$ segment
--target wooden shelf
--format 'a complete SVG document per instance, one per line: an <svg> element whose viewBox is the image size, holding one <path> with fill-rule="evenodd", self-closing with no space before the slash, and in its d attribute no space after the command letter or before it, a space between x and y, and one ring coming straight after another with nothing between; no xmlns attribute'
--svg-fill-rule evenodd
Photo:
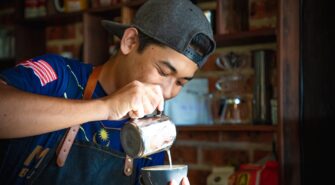
<svg viewBox="0 0 335 185"><path fill-rule="evenodd" d="M61 25L73 23L82 21L83 15L83 11L76 11L78 12L63 13L59 13L51 15L43 16L39 17L29 18L23 19L22 23L30 26L44 26Z"/></svg>
<svg viewBox="0 0 335 185"><path fill-rule="evenodd" d="M102 7L94 8L88 10L89 13L94 13L99 14L113 11L120 10L122 6L122 4L116 4L114 5Z"/></svg>
<svg viewBox="0 0 335 185"><path fill-rule="evenodd" d="M119 12L121 8L125 6L132 7L138 7L143 4L146 0L138 0L134 1L127 1L123 3L119 3L109 6L105 6L94 8L90 8L87 12L95 14L104 14L109 13L115 11Z"/></svg>
<svg viewBox="0 0 335 185"><path fill-rule="evenodd" d="M275 125L253 125L249 124L231 125L226 124L224 125L202 125L182 126L177 126L177 131L207 131L216 132L220 131L235 132L277 132L277 126Z"/></svg>
<svg viewBox="0 0 335 185"><path fill-rule="evenodd" d="M124 5L133 7L137 7L141 5L147 1L148 0L129 0L125 2Z"/></svg>
<svg viewBox="0 0 335 185"><path fill-rule="evenodd" d="M13 61L15 61L15 58L13 57L6 57L4 58L0 58L0 62Z"/></svg>
<svg viewBox="0 0 335 185"><path fill-rule="evenodd" d="M14 58L0 58L0 70L10 67L11 67L15 65L16 59Z"/></svg>
<svg viewBox="0 0 335 185"><path fill-rule="evenodd" d="M208 78L215 77L217 78L225 75L229 75L233 74L233 71L224 70L202 71L200 70L196 72L194 76L196 78ZM240 74L244 75L249 76L254 74L254 70L251 68L247 68L239 71Z"/></svg>
<svg viewBox="0 0 335 185"><path fill-rule="evenodd" d="M217 47L221 47L239 45L243 45L260 43L264 43L275 42L276 40L276 29L263 29L261 30L249 31L231 34L215 35L215 39L217 43Z"/></svg>

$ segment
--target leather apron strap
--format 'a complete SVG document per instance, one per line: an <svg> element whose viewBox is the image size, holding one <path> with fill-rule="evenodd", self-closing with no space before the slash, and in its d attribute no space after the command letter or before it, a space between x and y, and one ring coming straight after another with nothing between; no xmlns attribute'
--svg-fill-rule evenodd
<svg viewBox="0 0 335 185"><path fill-rule="evenodd" d="M56 162L59 167L62 167L65 163L65 162L70 150L73 143L80 127L80 125L75 125L68 129L65 135L59 145L57 151L57 158ZM90 75L84 91L83 99L87 100L91 98L96 86L100 72L101 72L102 66L99 66L94 68L92 73Z"/></svg>

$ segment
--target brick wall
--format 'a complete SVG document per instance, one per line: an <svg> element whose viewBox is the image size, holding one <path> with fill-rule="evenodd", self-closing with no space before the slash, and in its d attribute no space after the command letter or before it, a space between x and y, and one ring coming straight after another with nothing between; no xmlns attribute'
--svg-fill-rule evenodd
<svg viewBox="0 0 335 185"><path fill-rule="evenodd" d="M58 26L53 26L47 27L46 31L47 45L47 52L50 53L54 53L59 54L73 58L82 59L82 55L83 33L83 24L81 23L76 23L74 24L70 24Z"/></svg>
<svg viewBox="0 0 335 185"><path fill-rule="evenodd" d="M226 132L228 131L178 131L177 139L175 143L171 148L172 160L174 164L187 164L189 168L188 177L192 185L205 185L208 175L210 174L213 167L218 167L232 165L236 170L238 166L243 163L254 163L264 158L272 155L272 143L274 136L272 132L258 132L236 131Z"/></svg>
<svg viewBox="0 0 335 185"><path fill-rule="evenodd" d="M189 130L178 130L177 139L171 149L172 161L176 164L187 164L189 168L188 176L192 185L206 185L207 176L212 172L212 167L233 166L236 171L241 163L255 163L261 160L269 157L273 157L273 142L275 135L271 132L232 131L213 130L209 131L193 131ZM251 50L256 49L276 49L276 43L270 43L268 44L261 44L241 46L232 47L218 48L201 70L202 72L223 71L215 63L216 58L221 54L232 52L238 53L246 56L247 66L251 67ZM213 75L208 77L209 83L209 88L210 92L216 91L215 85L216 81L222 76L217 76ZM252 83L248 81L246 85L246 92L252 92ZM165 163L169 163L167 159Z"/></svg>

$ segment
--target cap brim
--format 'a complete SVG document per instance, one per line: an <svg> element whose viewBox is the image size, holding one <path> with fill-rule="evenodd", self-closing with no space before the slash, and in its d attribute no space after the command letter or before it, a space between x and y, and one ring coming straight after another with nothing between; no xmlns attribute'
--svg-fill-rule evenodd
<svg viewBox="0 0 335 185"><path fill-rule="evenodd" d="M107 20L102 20L101 22L104 28L110 33L119 37L120 39L123 36L124 30L130 27L130 25L127 25L116 22L111 21Z"/></svg>

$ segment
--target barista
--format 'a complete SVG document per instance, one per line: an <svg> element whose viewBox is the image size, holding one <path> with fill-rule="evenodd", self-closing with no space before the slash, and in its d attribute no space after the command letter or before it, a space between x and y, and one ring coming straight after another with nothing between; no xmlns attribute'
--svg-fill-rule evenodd
<svg viewBox="0 0 335 185"><path fill-rule="evenodd" d="M103 25L108 31L121 38L119 50L103 66L97 67L72 59L64 58L58 55L48 54L28 59L11 68L0 73L0 133L1 143L0 180L1 184L75 184L79 183L84 184L139 184L139 169L145 166L163 164L164 158L164 153L156 153L146 158L136 159L133 163L133 168L129 174L125 174L125 155L120 142L120 128L127 122L128 118L139 118L156 110L163 110L165 100L175 97L179 92L184 84L191 80L196 70L202 66L215 48L211 27L201 10L188 0L148 0L138 11L131 25L123 25L110 21L103 21ZM67 135L68 128L78 125L74 142L71 148L61 144L67 141L62 139ZM68 154L63 158L59 158L58 154L64 152ZM83 94L90 95L83 100ZM184 179L183 183L187 184L188 180Z"/></svg>

